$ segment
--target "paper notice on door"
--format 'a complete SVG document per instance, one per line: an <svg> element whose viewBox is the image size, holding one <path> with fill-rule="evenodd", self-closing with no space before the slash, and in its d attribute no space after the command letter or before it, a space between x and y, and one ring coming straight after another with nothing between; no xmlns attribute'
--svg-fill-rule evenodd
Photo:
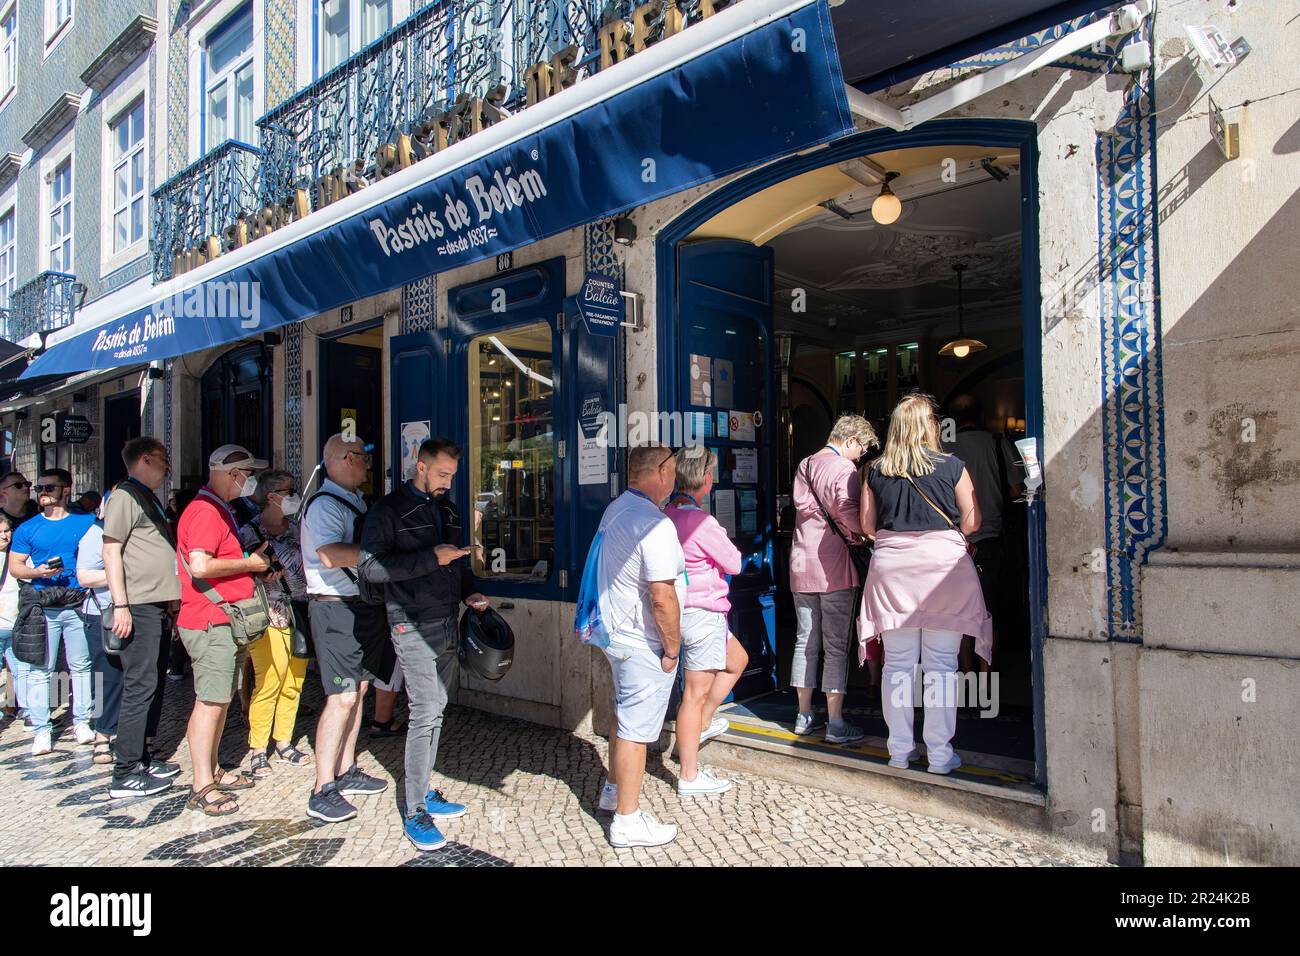
<svg viewBox="0 0 1300 956"><path fill-rule="evenodd" d="M732 471L732 482L738 484L756 484L758 480L758 449L735 448L733 452L735 459L735 465Z"/></svg>
<svg viewBox="0 0 1300 956"><path fill-rule="evenodd" d="M715 489L713 493L714 501L714 516L722 526L729 537L734 537L736 533L736 509L735 492L731 489Z"/></svg>
<svg viewBox="0 0 1300 956"><path fill-rule="evenodd" d="M754 417L753 413L733 410L730 412L729 429L731 439L737 441L754 441L756 434Z"/></svg>
<svg viewBox="0 0 1300 956"><path fill-rule="evenodd" d="M602 435L601 420L604 404L602 396L596 392L584 396L579 415L578 485L595 485L608 483L609 478L607 438Z"/></svg>
<svg viewBox="0 0 1300 956"><path fill-rule="evenodd" d="M757 518L756 511L741 510L740 528L742 533L752 534L757 532Z"/></svg>
<svg viewBox="0 0 1300 956"><path fill-rule="evenodd" d="M403 422L400 427L401 445L400 467L402 480L410 479L415 476L419 448L422 443L431 436L431 422L425 421Z"/></svg>
<svg viewBox="0 0 1300 956"><path fill-rule="evenodd" d="M689 376L690 380L690 403L695 406L702 406L707 407L712 405L712 388L711 359L707 356L692 354L690 358Z"/></svg>
<svg viewBox="0 0 1300 956"><path fill-rule="evenodd" d="M724 359L715 359L713 365L714 399L716 404L721 407L729 407L734 400L733 378L734 374L732 361Z"/></svg>

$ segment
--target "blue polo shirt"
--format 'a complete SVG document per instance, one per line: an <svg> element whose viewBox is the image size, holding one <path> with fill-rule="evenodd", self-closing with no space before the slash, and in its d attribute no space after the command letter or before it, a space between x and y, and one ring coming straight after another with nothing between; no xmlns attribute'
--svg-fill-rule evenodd
<svg viewBox="0 0 1300 956"><path fill-rule="evenodd" d="M32 567L39 566L55 556L62 558L64 571L55 577L33 579L30 583L38 590L52 586L77 587L76 577L77 549L82 538L95 522L94 514L70 513L58 520L51 520L41 513L26 521L14 532L11 547L13 553L30 555Z"/></svg>

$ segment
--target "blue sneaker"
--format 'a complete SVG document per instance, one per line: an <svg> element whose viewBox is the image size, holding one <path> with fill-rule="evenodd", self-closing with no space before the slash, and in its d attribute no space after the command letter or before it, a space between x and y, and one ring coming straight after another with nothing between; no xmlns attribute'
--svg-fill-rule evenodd
<svg viewBox="0 0 1300 956"><path fill-rule="evenodd" d="M442 820L458 818L464 816L467 812L467 808L463 805L447 801L440 790L435 789L426 794L425 807L426 813L431 817Z"/></svg>
<svg viewBox="0 0 1300 956"><path fill-rule="evenodd" d="M404 822L404 832L417 850L424 851L438 850L448 842L427 812L421 811L415 815L406 818Z"/></svg>

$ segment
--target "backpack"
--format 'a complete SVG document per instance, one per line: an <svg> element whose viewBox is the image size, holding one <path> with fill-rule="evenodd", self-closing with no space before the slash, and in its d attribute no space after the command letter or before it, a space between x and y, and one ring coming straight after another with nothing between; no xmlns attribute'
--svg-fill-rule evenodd
<svg viewBox="0 0 1300 956"><path fill-rule="evenodd" d="M369 582L359 576L354 568L338 568L346 577L357 586L360 602L369 605L383 605L385 601L384 585ZM360 543L365 514L347 499L328 491L318 491L307 500L302 509L302 521L306 520L307 511L318 498L327 497L340 502L354 514L353 543Z"/></svg>
<svg viewBox="0 0 1300 956"><path fill-rule="evenodd" d="M598 648L609 647L610 635L602 618L599 596L599 568L603 529L597 531L589 550L579 587L574 625L575 634L582 643Z"/></svg>

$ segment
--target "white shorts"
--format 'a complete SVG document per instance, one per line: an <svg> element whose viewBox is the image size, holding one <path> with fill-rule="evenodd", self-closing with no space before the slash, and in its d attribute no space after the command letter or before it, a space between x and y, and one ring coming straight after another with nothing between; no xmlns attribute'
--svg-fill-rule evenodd
<svg viewBox="0 0 1300 956"><path fill-rule="evenodd" d="M685 670L700 671L726 670L726 645L728 634L727 619L725 613L697 608L683 608L681 616L682 663Z"/></svg>
<svg viewBox="0 0 1300 956"><path fill-rule="evenodd" d="M663 672L660 656L647 646L641 647L612 643L603 650L611 666L615 695L615 710L618 739L648 744L659 741L676 675L676 668L671 672Z"/></svg>

